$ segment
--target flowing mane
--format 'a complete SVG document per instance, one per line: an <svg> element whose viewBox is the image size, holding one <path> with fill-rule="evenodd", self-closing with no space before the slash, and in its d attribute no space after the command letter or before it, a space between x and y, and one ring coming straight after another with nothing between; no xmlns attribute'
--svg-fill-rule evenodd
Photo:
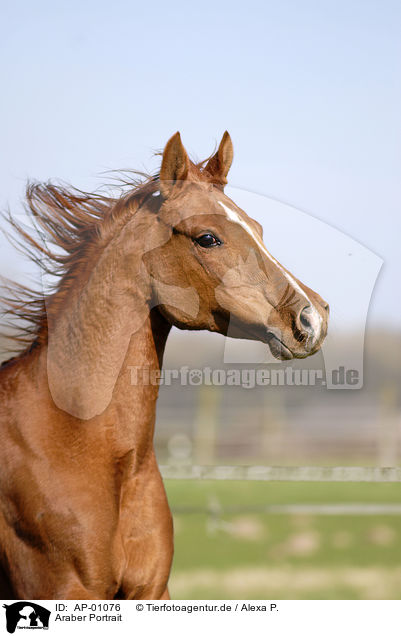
<svg viewBox="0 0 401 636"><path fill-rule="evenodd" d="M173 523L154 448L156 409L165 346L172 327L194 331L202 330L264 343L278 360L304 358L318 352L327 332L329 306L318 294L297 279L270 254L262 239L261 226L223 192L233 157L232 141L226 130L216 152L207 162L191 163L178 132L170 138L163 151L160 172L153 176L123 173L120 196L109 196L49 183L28 185L25 209L34 227L26 227L11 216L7 217L17 244L50 280L44 278L41 292L11 283L7 309L22 330L11 341L21 349L15 358L0 368L0 596L4 599L73 599L88 600L169 599L168 582L173 556Z"/></svg>
<svg viewBox="0 0 401 636"><path fill-rule="evenodd" d="M24 207L36 230L36 238L32 236L10 215L2 215L17 235L16 240L8 235L9 240L46 274L53 276L58 279L48 291L34 289L13 281L6 281L5 315L10 316L13 333L4 335L14 344L13 350L21 355L46 339L47 331L46 305L50 300L54 303L59 303L73 284L81 265L87 262L94 251L105 245L120 224L126 221L128 212L131 216L142 204L147 197L157 190L158 175L152 176L144 175L144 180L131 182L131 190L118 197L107 196L102 194L85 192L75 188L51 183L29 183L26 190L26 203ZM123 185L128 186L127 180L120 179ZM17 319L18 325L14 323L13 319Z"/></svg>
<svg viewBox="0 0 401 636"><path fill-rule="evenodd" d="M57 278L47 291L35 289L3 278L6 295L1 297L5 306L4 315L10 317L7 326L11 326L12 332L1 333L11 344L8 352L20 356L47 340L47 306L51 300L53 308L62 302L68 290L73 284L81 266L89 260L93 253L104 247L114 234L159 187L160 173L152 175L137 171L129 170L120 172L116 180L121 189L121 196L113 197L96 192L91 193L69 186L47 183L28 183L24 208L36 231L37 238L30 235L9 213L1 215L17 235L17 240L6 233L8 240L44 273ZM191 178L196 181L213 181L211 175L202 170L211 157L196 163L190 162ZM39 235L42 245L38 242Z"/></svg>

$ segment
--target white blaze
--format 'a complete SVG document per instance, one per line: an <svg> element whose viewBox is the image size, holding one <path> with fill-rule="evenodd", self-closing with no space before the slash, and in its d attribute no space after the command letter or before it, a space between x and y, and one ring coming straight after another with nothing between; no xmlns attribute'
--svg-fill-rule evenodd
<svg viewBox="0 0 401 636"><path fill-rule="evenodd" d="M320 333L322 319L319 313L307 295L293 278L267 250L263 242L248 224L236 211L229 208L226 204L221 201L218 201L226 213L228 219L231 221L241 225L257 245L261 252L279 269L290 284L301 296L303 296L312 310L309 315L309 319L312 325L316 338Z"/></svg>

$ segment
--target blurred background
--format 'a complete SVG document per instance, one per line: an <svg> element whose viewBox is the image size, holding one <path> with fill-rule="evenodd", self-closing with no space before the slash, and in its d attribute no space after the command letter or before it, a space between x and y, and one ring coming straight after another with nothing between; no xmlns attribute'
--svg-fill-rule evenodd
<svg viewBox="0 0 401 636"><path fill-rule="evenodd" d="M174 515L176 550L170 588L173 598L267 598L368 599L401 597L401 496L399 483L363 483L166 480L167 491ZM195 385L161 387L158 407L156 445L159 462L170 469L174 467L178 475L191 465L338 466L390 467L400 465L400 355L401 337L398 331L369 329L366 337L364 387L358 390L328 390L323 386L272 386L251 388ZM223 338L180 333L172 335L166 351L165 368L179 369L184 365L194 368L252 368L251 365L222 365ZM320 354L306 361L296 361L289 364L292 368L325 368ZM353 338L352 331L339 342L345 360L352 355ZM274 364L253 367L276 369Z"/></svg>
<svg viewBox="0 0 401 636"><path fill-rule="evenodd" d="M400 191L400 112L401 6L395 1L284 2L212 3L190 6L184 2L154 3L89 1L85 2L1 2L0 206L22 216L25 180L60 179L90 191L111 180L104 170L127 168L155 171L159 160L153 155L177 129L193 158L208 156L227 128L234 141L235 159L229 180L233 186L291 206L333 231L310 235L303 215L295 236L271 231L286 222L261 208L254 214L264 226L266 245L289 269L329 300L332 313L331 346L340 364L363 371L363 388L330 390L321 385L260 387L181 385L161 386L155 444L160 465L179 469L195 465L358 466L396 467L400 465L401 302L399 280ZM294 483L166 480L166 485L175 520L176 550L170 590L174 598L401 598L401 496L399 483ZM280 368L277 363L227 361L225 338L205 333L191 334L172 330L165 357L166 369ZM37 271L0 237L1 275L26 282L29 277L40 281ZM335 231L362 247L357 259L352 251L337 252ZM284 364L299 369L326 369L322 353L308 360ZM367 296L357 296L366 279Z"/></svg>

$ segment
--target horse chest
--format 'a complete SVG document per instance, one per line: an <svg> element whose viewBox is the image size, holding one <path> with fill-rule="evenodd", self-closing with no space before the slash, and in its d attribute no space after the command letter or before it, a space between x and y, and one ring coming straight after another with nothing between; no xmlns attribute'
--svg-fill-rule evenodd
<svg viewBox="0 0 401 636"><path fill-rule="evenodd" d="M121 548L119 565L123 595L130 598L145 598L161 596L165 592L173 554L173 531L171 515L162 481L156 466L151 469L139 474L123 486L119 514L118 535Z"/></svg>

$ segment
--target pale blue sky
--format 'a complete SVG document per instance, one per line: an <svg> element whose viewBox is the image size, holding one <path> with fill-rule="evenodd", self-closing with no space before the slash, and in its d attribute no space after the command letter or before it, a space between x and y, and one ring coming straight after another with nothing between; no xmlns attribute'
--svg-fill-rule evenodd
<svg viewBox="0 0 401 636"><path fill-rule="evenodd" d="M401 81L401 5L397 2L359 1L201 2L82 2L3 2L1 6L0 71L2 94L0 105L0 203L17 210L26 179L61 178L87 190L102 183L96 175L103 170L128 167L153 169L158 165L151 155L178 129L188 150L200 158L209 154L227 127L234 140L235 157L230 184L289 203L346 232L385 260L375 291L369 319L371 325L390 323L398 327L401 310L399 251L401 187ZM18 266L18 259L0 241L2 272ZM269 248L269 228L265 226L265 242ZM299 245L308 260L308 244Z"/></svg>

